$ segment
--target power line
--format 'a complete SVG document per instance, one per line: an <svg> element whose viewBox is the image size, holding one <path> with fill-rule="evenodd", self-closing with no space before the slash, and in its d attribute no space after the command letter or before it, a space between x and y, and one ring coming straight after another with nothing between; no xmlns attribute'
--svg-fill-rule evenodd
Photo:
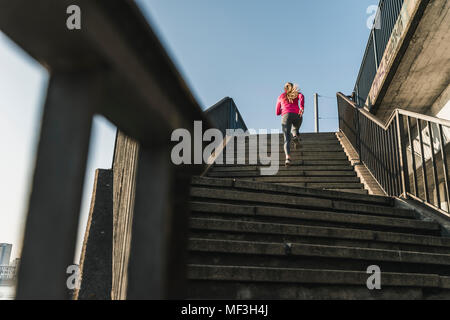
<svg viewBox="0 0 450 320"><path fill-rule="evenodd" d="M318 96L321 98L331 99L335 100L336 98L337 97L332 97L321 95Z"/></svg>
<svg viewBox="0 0 450 320"><path fill-rule="evenodd" d="M338 117L334 117L326 118L319 117L320 120L335 120L340 119Z"/></svg>

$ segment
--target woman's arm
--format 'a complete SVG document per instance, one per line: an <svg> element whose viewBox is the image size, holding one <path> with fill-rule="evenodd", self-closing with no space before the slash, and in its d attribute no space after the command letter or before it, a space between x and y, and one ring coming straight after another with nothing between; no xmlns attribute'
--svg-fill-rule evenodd
<svg viewBox="0 0 450 320"><path fill-rule="evenodd" d="M299 93L299 106L300 110L299 114L302 115L303 115L304 111L304 95L301 93Z"/></svg>
<svg viewBox="0 0 450 320"><path fill-rule="evenodd" d="M279 98L278 97L276 108L276 114L277 116L281 115L281 102Z"/></svg>

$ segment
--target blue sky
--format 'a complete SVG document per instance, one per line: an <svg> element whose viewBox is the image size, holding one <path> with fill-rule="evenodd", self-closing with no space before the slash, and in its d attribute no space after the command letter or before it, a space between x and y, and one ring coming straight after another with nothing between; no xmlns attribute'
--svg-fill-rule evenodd
<svg viewBox="0 0 450 320"><path fill-rule="evenodd" d="M260 129L280 128L280 119L275 116L275 103L284 83L288 81L298 83L306 98L305 120L301 132L310 132L314 130L313 115L313 93L317 92L322 96L319 101L320 116L327 119L320 120L321 131L335 131L338 125L335 94L338 90L350 95L355 82L369 33L366 23L369 17L366 9L371 5L377 5L379 0L298 0L292 1L220 0L137 0L150 23L156 30L166 48L202 107L206 108L226 96L233 98L249 128ZM0 184L0 242L14 243L13 258L19 254L22 225L29 193L29 183L34 162L34 152L48 77L45 70L0 33L0 146L3 151L0 160L1 179ZM95 168L110 168L114 142L114 127L100 117L96 117L93 131L81 214L80 235L84 229L88 211Z"/></svg>
<svg viewBox="0 0 450 320"><path fill-rule="evenodd" d="M320 117L329 118L337 117L335 93L339 91L350 94L353 89L369 33L366 22L369 17L366 11L369 6L378 4L378 0L305 0L283 1L230 0L226 1L205 0L182 1L178 0L140 0L138 2L163 40L166 47L191 87L202 106L207 107L226 96L233 97L249 128L278 128L280 119L274 116L276 100L286 81L297 82L306 97L306 112L302 132L314 131L313 92L334 99L320 98ZM333 131L337 130L337 119L321 120L322 131Z"/></svg>

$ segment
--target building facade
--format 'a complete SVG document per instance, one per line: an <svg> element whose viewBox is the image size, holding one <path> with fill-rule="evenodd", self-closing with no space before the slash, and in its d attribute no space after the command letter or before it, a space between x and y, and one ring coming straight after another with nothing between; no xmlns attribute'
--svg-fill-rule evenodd
<svg viewBox="0 0 450 320"><path fill-rule="evenodd" d="M0 243L0 266L9 266L10 262L12 248L12 244L2 243Z"/></svg>

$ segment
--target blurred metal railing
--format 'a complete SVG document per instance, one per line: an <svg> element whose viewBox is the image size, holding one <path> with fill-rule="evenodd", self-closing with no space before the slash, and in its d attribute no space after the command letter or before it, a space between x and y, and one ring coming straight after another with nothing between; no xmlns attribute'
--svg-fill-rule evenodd
<svg viewBox="0 0 450 320"><path fill-rule="evenodd" d="M396 196L411 197L421 201L447 215L450 213L449 205L450 201L449 194L450 187L449 170L447 158L450 151L450 121L399 109L395 110L385 125L381 123L376 117L364 109L358 108L353 101L341 93L338 93L339 128L348 138L359 154L360 159L369 169L380 185L389 196Z"/></svg>
<svg viewBox="0 0 450 320"><path fill-rule="evenodd" d="M48 0L0 0L0 30L49 70L50 78L44 110L28 209L16 299L67 299L70 295L66 283L68 276L66 269L73 264L79 219L80 206L91 132L93 114L101 114L117 126L118 130L138 144L139 151L132 160L136 160L136 175L127 177L130 184L122 191L132 194L130 207L133 212L131 229L131 249L126 252L130 262L120 266L127 269L126 297L133 299L185 298L186 271L187 215L190 175L202 173L204 165L175 166L170 162L171 135L174 129L184 128L193 133L194 121L202 121L204 131L211 126L147 21L134 1ZM68 6L77 5L81 11L81 30L69 30L66 25Z"/></svg>
<svg viewBox="0 0 450 320"><path fill-rule="evenodd" d="M356 94L356 102L358 106L364 106L370 91L373 82L387 45L396 22L400 14L404 0L380 0L374 24L370 33L365 52L362 61L360 69L356 82L354 90Z"/></svg>

